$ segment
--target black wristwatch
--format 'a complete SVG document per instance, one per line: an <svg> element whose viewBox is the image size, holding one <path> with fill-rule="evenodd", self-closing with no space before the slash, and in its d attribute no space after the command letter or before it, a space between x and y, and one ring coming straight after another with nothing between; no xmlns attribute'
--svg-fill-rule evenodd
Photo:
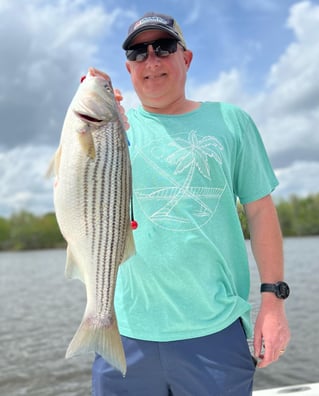
<svg viewBox="0 0 319 396"><path fill-rule="evenodd" d="M262 283L260 288L260 292L271 292L275 294L277 298L282 299L287 299L290 293L290 289L287 283L282 281L280 281L274 284L266 283Z"/></svg>

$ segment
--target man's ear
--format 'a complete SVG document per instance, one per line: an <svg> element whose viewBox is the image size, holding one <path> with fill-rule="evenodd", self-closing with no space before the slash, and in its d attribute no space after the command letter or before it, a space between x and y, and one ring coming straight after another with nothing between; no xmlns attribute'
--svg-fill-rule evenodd
<svg viewBox="0 0 319 396"><path fill-rule="evenodd" d="M130 75L131 73L131 66L129 62L127 60L126 62L126 68L129 73Z"/></svg>
<svg viewBox="0 0 319 396"><path fill-rule="evenodd" d="M185 50L184 53L184 58L185 64L187 68L188 71L189 68L193 58L193 54L192 51L188 50Z"/></svg>

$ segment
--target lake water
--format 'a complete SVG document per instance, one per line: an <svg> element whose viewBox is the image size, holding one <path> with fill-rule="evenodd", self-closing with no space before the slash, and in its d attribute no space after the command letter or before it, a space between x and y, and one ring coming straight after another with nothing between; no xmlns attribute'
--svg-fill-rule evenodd
<svg viewBox="0 0 319 396"><path fill-rule="evenodd" d="M79 281L69 281L64 279L65 250L47 250L16 253L6 252L0 254L0 297L1 305L0 328L0 396L28 395L33 396L90 396L90 388L92 355L65 360L64 356L67 347L80 322L85 306L85 289ZM284 356L276 363L264 369L258 369L255 378L255 389L261 389L319 381L318 355L319 351L319 300L318 295L319 273L319 236L306 238L289 238L284 240L286 263L286 278L292 289L291 294L286 304L292 335L292 340ZM255 312L258 308L259 294L259 281L248 244L247 245L251 262L252 286L251 299Z"/></svg>

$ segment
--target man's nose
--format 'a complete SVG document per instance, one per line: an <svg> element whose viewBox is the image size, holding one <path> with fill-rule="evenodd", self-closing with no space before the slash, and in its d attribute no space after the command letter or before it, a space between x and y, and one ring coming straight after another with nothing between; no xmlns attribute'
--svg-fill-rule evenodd
<svg viewBox="0 0 319 396"><path fill-rule="evenodd" d="M156 54L152 45L150 43L147 48L147 53L148 55L146 60L150 59L155 60L153 59L158 60L159 58Z"/></svg>

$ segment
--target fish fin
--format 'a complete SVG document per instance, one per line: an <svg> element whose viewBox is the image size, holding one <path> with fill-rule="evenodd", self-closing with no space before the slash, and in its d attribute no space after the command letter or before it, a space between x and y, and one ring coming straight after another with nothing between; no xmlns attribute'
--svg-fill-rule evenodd
<svg viewBox="0 0 319 396"><path fill-rule="evenodd" d="M126 261L128 259L135 254L135 246L132 228L130 223L128 229L127 233L125 246L123 258L121 262L122 263Z"/></svg>
<svg viewBox="0 0 319 396"><path fill-rule="evenodd" d="M84 278L82 273L78 265L77 264L71 249L68 245L66 255L67 253L65 272L65 277L68 279L78 279L84 282Z"/></svg>
<svg viewBox="0 0 319 396"><path fill-rule="evenodd" d="M79 141L82 148L82 149L89 158L94 159L95 159L96 154L94 142L93 138L91 133L86 131L85 132L83 131L84 132L79 132L78 137L79 135Z"/></svg>
<svg viewBox="0 0 319 396"><path fill-rule="evenodd" d="M121 338L114 312L113 316L114 320L112 324L103 324L99 323L99 319L95 317L85 317L79 327L67 349L66 358L70 358L74 356L91 352L95 352L99 354L109 363L115 368L122 372L124 377L126 373L126 360Z"/></svg>
<svg viewBox="0 0 319 396"><path fill-rule="evenodd" d="M61 160L62 150L62 146L60 145L57 150L50 162L49 166L45 175L48 178L54 175L56 175L58 174Z"/></svg>

